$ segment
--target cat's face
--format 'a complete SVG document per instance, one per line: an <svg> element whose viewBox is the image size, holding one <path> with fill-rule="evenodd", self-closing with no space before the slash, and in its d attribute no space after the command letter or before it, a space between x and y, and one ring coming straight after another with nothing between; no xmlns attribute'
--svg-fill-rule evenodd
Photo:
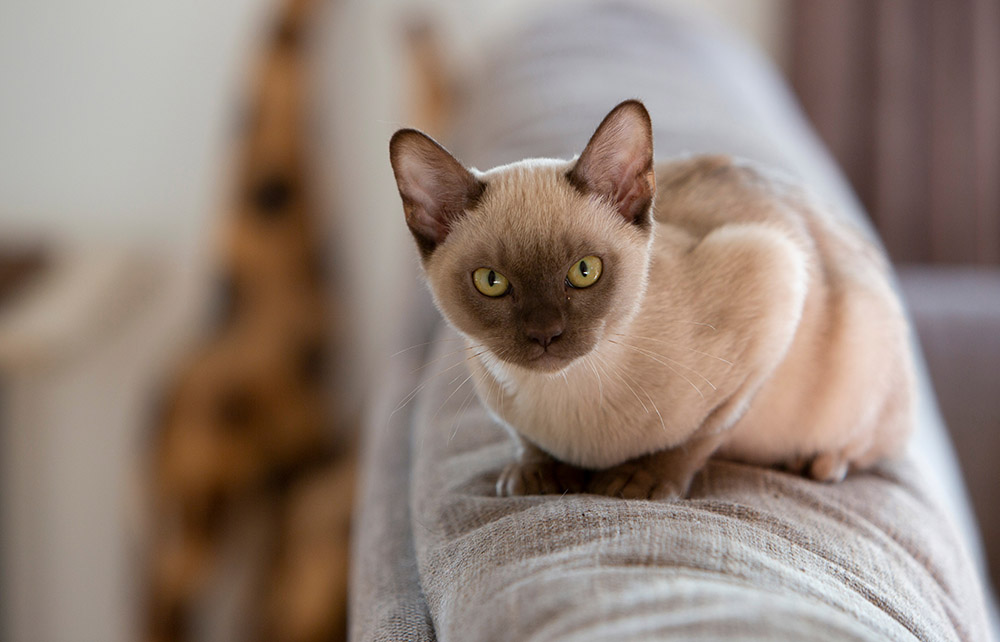
<svg viewBox="0 0 1000 642"><path fill-rule="evenodd" d="M467 170L428 138L409 129L397 134L392 143L393 163L410 227L420 248L427 277L439 309L455 327L502 362L534 371L557 372L592 350L606 336L636 315L645 291L652 226L650 211L653 193L651 137L648 118L640 104L629 101L610 113L577 161L524 161L483 173Z"/></svg>
<svg viewBox="0 0 1000 642"><path fill-rule="evenodd" d="M629 224L609 204L578 192L565 177L570 165L564 162L528 162L497 169L478 177L486 187L476 206L453 225L448 237L425 261L427 276L439 308L457 329L489 349L501 361L546 372L560 369L592 349L601 336L635 314L644 291L648 261L650 226Z"/></svg>

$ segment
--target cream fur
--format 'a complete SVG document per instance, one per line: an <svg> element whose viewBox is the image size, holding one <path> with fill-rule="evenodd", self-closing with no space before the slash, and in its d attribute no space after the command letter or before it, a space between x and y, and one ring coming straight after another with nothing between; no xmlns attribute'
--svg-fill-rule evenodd
<svg viewBox="0 0 1000 642"><path fill-rule="evenodd" d="M441 147L417 131L401 129L390 142L390 154L410 228L420 248L429 283L439 309L467 340L475 389L494 416L511 430L523 446L521 459L500 474L499 493L559 492L583 487L564 466L599 470L590 481L590 491L634 497L672 497L685 493L692 477L712 453L758 464L804 464L813 477L830 481L898 452L911 429L913 385L907 326L881 254L861 232L827 212L795 184L757 167L722 156L703 156L653 166L651 125L644 106L627 100L608 114L577 161L528 160L484 172L465 169ZM564 281L568 269L593 254L605 265L599 280L587 288L574 288ZM500 297L477 293L470 275L483 266L503 274L512 287Z"/></svg>
<svg viewBox="0 0 1000 642"><path fill-rule="evenodd" d="M720 157L703 157L657 165L656 226L649 241L616 219L604 204L575 193L558 180L571 164L560 161L526 161L475 175L488 184L487 199L460 221L426 266L438 307L466 337L470 346L490 348L471 363L478 393L494 415L522 437L558 459L581 467L603 469L646 454L680 446L696 435L722 434L720 451L724 456L761 464L789 463L806 457L822 463L815 476L837 478L849 464L861 468L898 451L910 429L912 385L906 323L880 255L858 231L822 212L800 190L747 164ZM597 330L591 351L555 373L532 370L503 360L452 292L453 275L470 269L460 264L471 246L499 239L529 255L536 246L567 235L604 240L620 253L620 265L610 266L635 278L616 289L614 311Z"/></svg>

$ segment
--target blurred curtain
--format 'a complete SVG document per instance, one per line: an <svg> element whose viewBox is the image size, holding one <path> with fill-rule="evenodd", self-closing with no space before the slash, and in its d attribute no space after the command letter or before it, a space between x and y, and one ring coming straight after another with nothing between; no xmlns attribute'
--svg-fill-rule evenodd
<svg viewBox="0 0 1000 642"><path fill-rule="evenodd" d="M847 174L876 223L893 259L898 262L1000 264L1000 0L797 0L792 3L793 45L792 80L809 115Z"/></svg>

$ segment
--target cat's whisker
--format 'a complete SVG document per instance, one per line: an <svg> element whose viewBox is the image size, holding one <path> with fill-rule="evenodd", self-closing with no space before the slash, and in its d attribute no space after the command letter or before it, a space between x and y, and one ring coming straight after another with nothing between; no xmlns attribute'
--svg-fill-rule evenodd
<svg viewBox="0 0 1000 642"><path fill-rule="evenodd" d="M645 390L637 380L628 373L627 369L617 366L612 365L615 369L620 371L632 381L643 393L647 398L653 408L659 419L661 424L661 429L666 433L667 431L663 417L648 391ZM631 389L627 382L620 376L623 382ZM648 415L648 409L645 409L645 405L640 401ZM632 394L635 394L634 389Z"/></svg>
<svg viewBox="0 0 1000 642"><path fill-rule="evenodd" d="M666 359L680 367L684 368L692 372L706 382L713 390L717 390L717 387L705 376L693 368L667 356L660 353L637 346L629 344L621 343L621 345L625 345L646 354L649 358L654 358L653 355Z"/></svg>
<svg viewBox="0 0 1000 642"><path fill-rule="evenodd" d="M704 399L704 394L699 387L681 373L667 363L658 359L655 357L648 354L643 350L630 345L619 342L609 339L609 342L635 351L635 352L644 356L663 365L687 382Z"/></svg>
<svg viewBox="0 0 1000 642"><path fill-rule="evenodd" d="M448 372L485 353L487 351L483 350L482 351L469 356L464 359L445 368L427 377L402 399L389 415L390 419L398 412L413 400L416 396L421 391L432 381L438 377Z"/></svg>
<svg viewBox="0 0 1000 642"><path fill-rule="evenodd" d="M488 408L494 408L502 402L502 397L500 396L499 383L495 378L490 378L490 387L486 397L484 405ZM490 399L495 393L498 397L491 402ZM502 412L499 416L502 418Z"/></svg>
<svg viewBox="0 0 1000 642"><path fill-rule="evenodd" d="M462 421L464 418L468 403L476 391L474 384L460 406L460 407L456 417L453 423L453 429L448 441L451 442L457 434Z"/></svg>
<svg viewBox="0 0 1000 642"><path fill-rule="evenodd" d="M426 362L410 371L410 374L414 374L430 366L437 362L452 356L458 354L472 350L481 350L485 351L485 346L479 345L472 345L457 349L439 356Z"/></svg>
<svg viewBox="0 0 1000 642"><path fill-rule="evenodd" d="M506 422L504 411L504 400L506 396L506 390L502 382L498 379L494 378L497 384L499 397L499 404L500 408L499 415L502 420ZM498 357L507 353L509 350L505 345L497 355Z"/></svg>
<svg viewBox="0 0 1000 642"><path fill-rule="evenodd" d="M688 324L700 326L707 327L713 330L713 331L717 331L717 328L712 324L704 322L699 322L687 320L677 319L658 319L658 321L663 322L688 323Z"/></svg>
<svg viewBox="0 0 1000 642"><path fill-rule="evenodd" d="M412 401L415 396L426 387L427 384L437 376L446 372L457 366L459 364L453 364L453 365L440 372L435 374L423 381L413 388L410 392L406 394L392 411L389 416L390 419L399 411Z"/></svg>
<svg viewBox="0 0 1000 642"><path fill-rule="evenodd" d="M447 405L450 400L468 381L472 379L473 375L471 372L467 377L466 376L445 399L437 409L430 419L430 423L433 424L443 408ZM457 380L461 375L453 380L453 381Z"/></svg>
<svg viewBox="0 0 1000 642"><path fill-rule="evenodd" d="M649 401L658 417L661 424L661 428L664 433L668 432L667 431L664 420L654 401L647 391L639 385L641 391L646 395ZM636 382L637 387L638 386L638 382Z"/></svg>
<svg viewBox="0 0 1000 642"><path fill-rule="evenodd" d="M671 342L660 339L635 335L629 335L622 333L614 333L612 336L628 339L629 338L659 343L669 347L688 350L696 353L722 362L730 366L734 366L733 362L721 357L686 346L678 345L674 342Z"/></svg>
<svg viewBox="0 0 1000 642"><path fill-rule="evenodd" d="M646 397L659 419L661 424L661 429L666 433L667 431L664 420L653 399L646 389L631 375L628 372L624 367L621 368L625 375L629 377L632 381Z"/></svg>
<svg viewBox="0 0 1000 642"><path fill-rule="evenodd" d="M656 357L655 353L651 353L635 346L613 341L612 342L634 351L639 354L648 358L662 365L681 378L686 382L704 399L704 394L700 387L669 364ZM710 381L708 385L712 385ZM715 388L713 384L713 389Z"/></svg>
<svg viewBox="0 0 1000 642"><path fill-rule="evenodd" d="M714 355L692 348L685 346L679 346L682 348L696 353L705 356L715 359L728 365L728 366L732 366L735 364L733 362L721 357Z"/></svg>
<svg viewBox="0 0 1000 642"><path fill-rule="evenodd" d="M604 388L602 379L598 370L593 362L592 358L593 354L589 354L584 357L583 361L589 365L597 378L599 390L599 410L603 411Z"/></svg>
<svg viewBox="0 0 1000 642"><path fill-rule="evenodd" d="M503 384L496 378L490 376L491 385L483 400L486 406L492 408L501 421L505 422L504 405L505 392ZM500 359L511 351L507 346L503 346L498 350L491 352L490 356ZM490 398L495 394L497 399L491 403ZM457 427L452 435L452 439L457 433ZM484 350L483 354L490 351Z"/></svg>
<svg viewBox="0 0 1000 642"><path fill-rule="evenodd" d="M422 383L417 386L400 401L394 409L390 412L389 419L392 419L393 416L411 402L420 391L425 387L426 383Z"/></svg>
<svg viewBox="0 0 1000 642"><path fill-rule="evenodd" d="M631 392L645 412L648 414L649 410L633 388L622 376L618 368L597 355L597 353L593 353L606 367L610 369L611 373L618 377L627 388Z"/></svg>
<svg viewBox="0 0 1000 642"><path fill-rule="evenodd" d="M463 337L445 337L416 344L400 350L387 357L390 359L415 349L444 342L449 342L464 341Z"/></svg>

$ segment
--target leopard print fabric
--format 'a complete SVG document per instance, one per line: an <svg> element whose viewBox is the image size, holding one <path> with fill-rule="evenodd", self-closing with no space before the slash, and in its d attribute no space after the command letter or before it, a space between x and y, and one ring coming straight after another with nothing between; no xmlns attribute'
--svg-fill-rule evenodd
<svg viewBox="0 0 1000 642"><path fill-rule="evenodd" d="M350 433L334 421L338 411L327 380L334 320L304 163L304 83L303 44L306 21L315 0L288 0L282 5L262 56L238 146L235 197L223 221L220 292L216 327L190 354L174 380L156 427L149 472L153 518L148 564L145 627L149 641L172 642L210 638L211 601L217 598L232 550L241 548L253 564L237 564L250 587L232 636L238 639L301 642L344 639L348 534L354 465L346 447L331 437Z"/></svg>

